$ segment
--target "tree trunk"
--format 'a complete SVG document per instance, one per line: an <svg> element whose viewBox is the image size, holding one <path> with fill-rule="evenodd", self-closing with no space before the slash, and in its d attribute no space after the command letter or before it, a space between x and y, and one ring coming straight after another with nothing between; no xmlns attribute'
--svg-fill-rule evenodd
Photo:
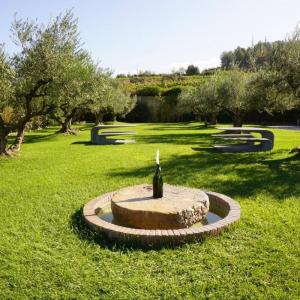
<svg viewBox="0 0 300 300"><path fill-rule="evenodd" d="M102 124L103 122L103 114L101 113L97 113L99 114L96 114L95 124L96 126Z"/></svg>
<svg viewBox="0 0 300 300"><path fill-rule="evenodd" d="M236 127L242 127L243 123L242 125L242 118L240 113L238 112L234 115L233 120L233 126Z"/></svg>
<svg viewBox="0 0 300 300"><path fill-rule="evenodd" d="M78 134L78 131L71 128L72 122L73 117L70 117L70 116L66 118L65 119L63 122L60 122L61 126L61 129L56 133L70 134L74 134L74 135Z"/></svg>
<svg viewBox="0 0 300 300"><path fill-rule="evenodd" d="M3 156L1 155L9 156L10 154L7 148L8 137L9 131L8 131L4 129L0 129L0 155Z"/></svg>
<svg viewBox="0 0 300 300"><path fill-rule="evenodd" d="M216 114L212 114L210 120L210 125L216 125L217 123L217 121Z"/></svg>
<svg viewBox="0 0 300 300"><path fill-rule="evenodd" d="M63 123L62 130L65 134L66 133L70 131L71 131L72 119L73 118L66 118L65 122Z"/></svg>
<svg viewBox="0 0 300 300"><path fill-rule="evenodd" d="M61 124L61 129L58 131L61 133L69 133L71 130L72 118L67 117Z"/></svg>
<svg viewBox="0 0 300 300"><path fill-rule="evenodd" d="M26 124L28 123L24 123L20 125L17 130L17 135L14 142L10 147L9 149L14 152L16 152L20 151L21 147L22 142L23 143L25 132Z"/></svg>

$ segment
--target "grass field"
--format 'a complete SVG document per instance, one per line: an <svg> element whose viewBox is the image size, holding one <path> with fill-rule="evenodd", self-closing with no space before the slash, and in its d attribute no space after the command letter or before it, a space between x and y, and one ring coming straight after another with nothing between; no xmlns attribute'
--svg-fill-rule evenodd
<svg viewBox="0 0 300 300"><path fill-rule="evenodd" d="M293 147L300 144L300 131L275 130L275 148L271 153L223 154L203 149L212 143L210 134L218 131L212 128L206 129L197 123L182 124L150 124L137 126L137 143L119 146L89 146L89 126L83 127L79 136L64 136L54 134L55 128L28 134L20 155L12 159L0 158L0 299L299 299L300 282L300 158L288 152ZM207 239L201 244L188 244L174 249L166 248L155 250L132 249L107 242L105 238L88 230L82 221L81 210L85 203L100 194L126 186L146 182L150 183L153 175L156 148L161 150L162 167L165 182L217 191L228 195L239 202L242 210L241 221L233 230L225 232L220 236Z"/></svg>

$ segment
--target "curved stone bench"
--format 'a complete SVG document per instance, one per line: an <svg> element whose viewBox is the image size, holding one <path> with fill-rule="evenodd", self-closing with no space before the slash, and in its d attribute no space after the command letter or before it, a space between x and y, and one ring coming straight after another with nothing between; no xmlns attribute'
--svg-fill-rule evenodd
<svg viewBox="0 0 300 300"><path fill-rule="evenodd" d="M235 127L231 128L217 128L224 131L223 133L214 135L213 136L224 140L241 141L247 143L237 144L229 144L213 145L213 147L224 152L252 152L265 151L272 150L274 145L274 133L268 130L261 128L236 127ZM254 137L251 133L248 132L257 133L261 133L261 138ZM255 142L259 142L259 144L255 144Z"/></svg>
<svg viewBox="0 0 300 300"><path fill-rule="evenodd" d="M91 143L95 145L107 145L120 144L133 143L136 141L132 140L122 139L118 140L114 139L107 139L107 137L112 136L133 135L137 133L133 131L117 131L119 132L113 131L103 131L99 133L99 131L103 129L118 128L134 127L135 125L131 124L125 125L102 125L96 126L91 129Z"/></svg>

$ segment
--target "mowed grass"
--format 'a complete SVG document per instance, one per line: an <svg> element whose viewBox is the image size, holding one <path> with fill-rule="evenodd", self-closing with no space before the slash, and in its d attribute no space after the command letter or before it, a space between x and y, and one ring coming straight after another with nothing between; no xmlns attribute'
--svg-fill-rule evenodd
<svg viewBox="0 0 300 300"><path fill-rule="evenodd" d="M300 241L300 158L288 152L293 147L300 144L300 131L275 130L275 149L270 153L224 154L204 149L212 144L211 134L217 132L215 128L206 129L199 123L179 124L142 124L137 127L137 143L119 146L89 146L90 126L82 126L80 136L55 135L55 128L28 134L20 155L12 159L0 158L0 299L299 299ZM154 157L158 147L161 153L162 168L165 182L216 191L229 195L240 203L242 211L240 223L230 230L217 237L208 238L202 243L187 244L177 248L143 249L115 244L107 241L104 237L89 230L82 221L81 210L84 204L100 194L130 185L151 182L154 169Z"/></svg>

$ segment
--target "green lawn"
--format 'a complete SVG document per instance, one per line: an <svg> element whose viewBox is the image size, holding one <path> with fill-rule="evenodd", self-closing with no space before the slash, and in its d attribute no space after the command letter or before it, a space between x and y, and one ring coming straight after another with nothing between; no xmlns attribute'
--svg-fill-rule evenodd
<svg viewBox="0 0 300 300"><path fill-rule="evenodd" d="M119 146L89 146L89 126L83 127L79 136L64 136L54 134L55 128L28 134L20 155L12 159L0 158L0 299L211 299L299 299L300 287L299 279L300 261L300 162L299 157L289 153L290 149L300 143L300 131L275 130L275 148L271 153L223 154L203 149L212 143L210 136L216 129L206 129L197 123L181 124L151 124L137 126L137 143ZM217 237L208 238L202 243L185 245L174 249L166 248L155 250L132 249L107 242L105 238L88 230L82 221L81 210L85 203L100 194L126 186L151 181L154 169L154 158L157 147L161 150L162 166L165 182L217 191L228 195L240 203L242 210L241 220L239 225Z"/></svg>

